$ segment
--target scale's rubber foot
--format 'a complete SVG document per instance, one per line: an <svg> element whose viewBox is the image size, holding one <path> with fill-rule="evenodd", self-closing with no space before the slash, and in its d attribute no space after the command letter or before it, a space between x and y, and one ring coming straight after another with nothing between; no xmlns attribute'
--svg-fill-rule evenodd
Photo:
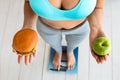
<svg viewBox="0 0 120 80"><path fill-rule="evenodd" d="M52 63L53 58L55 53L55 51L52 47L50 50L50 56L49 63L48 67L49 71L64 72L69 73L73 73L74 74L78 72L78 47L74 49L74 54L76 61L75 67L71 70L68 70L67 67L67 60L66 55L67 51L65 50L67 50L67 46L62 46L63 54L62 52L62 57L60 70L56 69L54 69L54 67Z"/></svg>

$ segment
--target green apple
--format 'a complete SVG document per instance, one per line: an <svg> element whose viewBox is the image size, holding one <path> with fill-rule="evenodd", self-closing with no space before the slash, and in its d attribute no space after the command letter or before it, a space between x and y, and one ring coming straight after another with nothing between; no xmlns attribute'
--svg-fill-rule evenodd
<svg viewBox="0 0 120 80"><path fill-rule="evenodd" d="M97 55L103 56L109 54L109 53L111 49L111 44L109 40L110 39L108 39L105 37L98 37L98 39L97 37L93 43L92 47L94 51Z"/></svg>

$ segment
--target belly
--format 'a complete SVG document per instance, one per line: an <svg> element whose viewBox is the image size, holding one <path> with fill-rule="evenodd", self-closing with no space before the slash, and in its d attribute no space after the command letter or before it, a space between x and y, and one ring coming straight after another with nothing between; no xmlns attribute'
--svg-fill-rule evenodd
<svg viewBox="0 0 120 80"><path fill-rule="evenodd" d="M66 29L70 29L75 27L83 22L84 22L85 19L77 20L71 20L59 21L55 21L49 20L39 17L40 20L44 23L48 25L53 28L58 29L62 29L62 28Z"/></svg>
<svg viewBox="0 0 120 80"><path fill-rule="evenodd" d="M70 29L76 27L77 25L82 23L82 21L83 23L85 19L75 20L66 20L58 21L48 20L44 18L40 17L38 18L44 23L48 25L53 28L58 29L62 29L62 28L66 29ZM76 6L80 0L48 0L53 6L60 9L62 7L64 9L70 9Z"/></svg>

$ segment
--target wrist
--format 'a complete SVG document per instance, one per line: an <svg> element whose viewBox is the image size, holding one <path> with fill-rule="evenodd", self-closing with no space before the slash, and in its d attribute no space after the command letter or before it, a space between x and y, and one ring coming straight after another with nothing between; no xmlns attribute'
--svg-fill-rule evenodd
<svg viewBox="0 0 120 80"><path fill-rule="evenodd" d="M100 31L103 31L104 30L102 26L103 25L99 25L95 26L97 25L92 25L92 27L90 27L90 30L93 31L98 31L96 32Z"/></svg>
<svg viewBox="0 0 120 80"><path fill-rule="evenodd" d="M95 36L96 35L97 37L101 37L99 36L103 37L101 36L107 37L107 35L104 30L103 28L99 29L92 29L90 32L91 34Z"/></svg>
<svg viewBox="0 0 120 80"><path fill-rule="evenodd" d="M95 34L99 34L104 33L104 29L102 28L91 28L90 31L91 32Z"/></svg>
<svg viewBox="0 0 120 80"><path fill-rule="evenodd" d="M30 28L31 29L35 29L36 26L32 25L23 25L22 29Z"/></svg>

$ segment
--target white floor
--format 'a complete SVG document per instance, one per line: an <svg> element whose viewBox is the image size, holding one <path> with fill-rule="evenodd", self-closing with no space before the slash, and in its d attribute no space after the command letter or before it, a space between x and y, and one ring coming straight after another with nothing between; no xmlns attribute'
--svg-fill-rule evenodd
<svg viewBox="0 0 120 80"><path fill-rule="evenodd" d="M120 27L119 22L120 24L120 0L106 0L104 12L104 27L106 31L106 32L111 40L112 44L112 49L111 54L108 60L108 61L101 65L100 64L98 65L90 54L88 39L88 37L80 44L79 53L79 69L78 74L71 75L63 73L52 73L47 71L49 56L49 48L50 46L44 42L44 41L40 36L38 50L38 54L36 58L34 59L32 64L28 65L29 66L24 65L24 62L21 63L23 64L18 65L17 62L17 55L12 52L12 46L11 48L12 40L12 39L16 31L17 31L22 27L23 19L23 6L24 0L0 0L0 80L120 80L120 75L119 77L120 71Z"/></svg>

